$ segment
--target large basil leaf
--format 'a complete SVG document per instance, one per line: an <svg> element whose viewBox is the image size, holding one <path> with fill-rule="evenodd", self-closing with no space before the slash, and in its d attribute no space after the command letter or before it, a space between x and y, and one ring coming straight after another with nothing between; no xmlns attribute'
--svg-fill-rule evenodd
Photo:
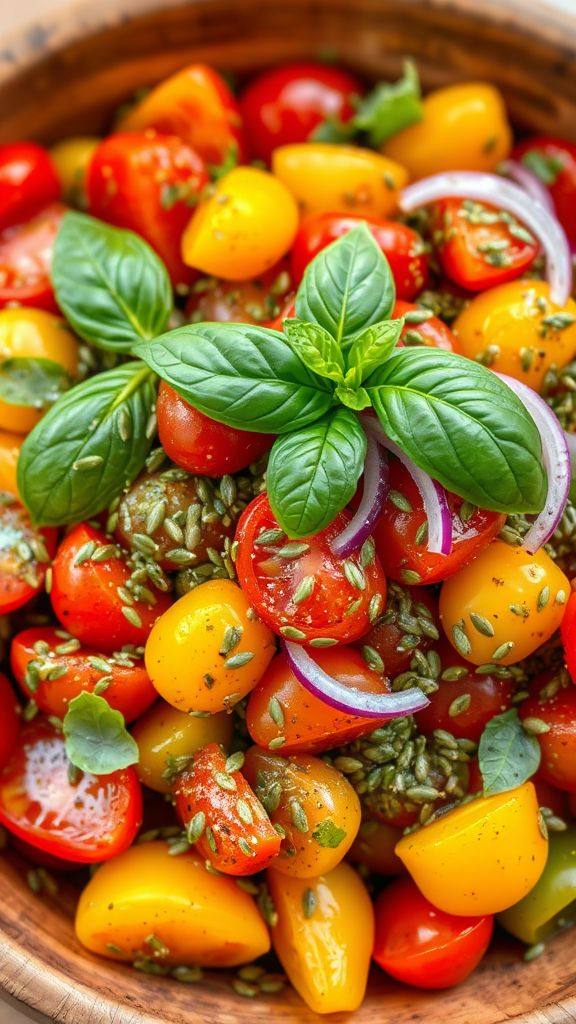
<svg viewBox="0 0 576 1024"><path fill-rule="evenodd" d="M487 796L517 788L535 774L539 767L541 756L541 749L536 737L529 735L523 728L516 709L512 709L491 719L485 728L480 739L478 754L479 767L483 780L483 793Z"/></svg>
<svg viewBox="0 0 576 1024"><path fill-rule="evenodd" d="M135 478L142 468L151 444L154 429L149 429L155 407L156 393L154 376L142 362L131 362L89 379L70 390L53 406L24 441L18 462L18 488L35 523L42 525L63 525L94 516L103 509Z"/></svg>
<svg viewBox="0 0 576 1024"><path fill-rule="evenodd" d="M325 328L340 344L345 343L361 330L388 318L393 307L395 295L394 281L388 262L367 227L362 223L322 250L307 267L296 297L296 314L299 319L316 323Z"/></svg>
<svg viewBox="0 0 576 1024"><path fill-rule="evenodd" d="M71 212L66 214L56 239L52 269L52 279L60 308L76 332L83 338L98 347L118 351L130 351L133 345L143 339L151 339L165 330L168 318L172 310L172 287L164 264L145 241L133 232L112 227L85 214Z"/></svg>
<svg viewBox="0 0 576 1024"><path fill-rule="evenodd" d="M40 410L53 403L70 387L71 379L64 369L56 362L48 359L28 357L17 357L0 361L0 400L8 404L25 406Z"/></svg>
<svg viewBox="0 0 576 1024"><path fill-rule="evenodd" d="M267 474L268 495L272 509L281 527L291 537L300 537L315 534L329 525L339 511L346 506L354 494L363 469L366 451L366 438L356 416L347 409L339 408L306 428L279 438L272 447Z"/></svg>
<svg viewBox="0 0 576 1024"><path fill-rule="evenodd" d="M139 762L139 749L137 743L126 729L123 715L118 711L112 709L104 698L86 690L70 701L63 722L63 731L67 756L71 763L82 771L98 775L106 775Z"/></svg>
<svg viewBox="0 0 576 1024"><path fill-rule="evenodd" d="M365 385L384 430L417 464L450 490L481 507L501 511L538 512L544 505L546 493L546 475L541 463L541 443L535 424L515 394L491 371L461 356L441 350L420 347L395 350L384 365L369 378Z"/></svg>
<svg viewBox="0 0 576 1024"><path fill-rule="evenodd" d="M330 382L312 373L293 351L282 333L254 325L222 323L204 323L178 328L148 344L139 345L136 352L152 369L196 409L218 421L239 429L277 433L284 433L309 424L327 412L333 402Z"/></svg>

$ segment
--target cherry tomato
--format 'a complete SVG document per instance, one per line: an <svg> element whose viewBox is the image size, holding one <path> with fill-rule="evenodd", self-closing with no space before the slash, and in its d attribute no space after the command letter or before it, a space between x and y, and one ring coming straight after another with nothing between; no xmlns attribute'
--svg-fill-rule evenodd
<svg viewBox="0 0 576 1024"><path fill-rule="evenodd" d="M0 672L0 769L10 760L18 744L21 721L19 705L14 691L8 679L4 674Z"/></svg>
<svg viewBox="0 0 576 1024"><path fill-rule="evenodd" d="M250 82L241 96L240 106L250 151L254 156L269 162L275 147L286 144L306 142L318 126L328 119L346 123L353 116L355 109L353 99L364 94L364 88L356 77L340 69L316 62L304 62L285 65L265 71Z"/></svg>
<svg viewBox="0 0 576 1024"><path fill-rule="evenodd" d="M140 757L136 770L141 782L154 791L161 793L170 793L178 772L188 765L195 753L210 743L218 743L228 748L232 737L234 724L233 716L223 712L202 717L193 717L160 699L133 727L132 734L138 745Z"/></svg>
<svg viewBox="0 0 576 1024"><path fill-rule="evenodd" d="M421 307L397 299L391 315L394 318L404 318L405 322L398 345L400 347L410 345L422 345L453 351L455 347L455 340L451 331L443 321L433 315L432 312Z"/></svg>
<svg viewBox="0 0 576 1024"><path fill-rule="evenodd" d="M172 603L169 594L149 587L144 588L144 592L131 582L131 570L121 549L113 545L107 535L86 523L82 523L72 529L60 545L54 561L51 600L55 614L66 630L83 643L106 652L113 652L128 644L141 645L145 643L155 621ZM104 549L103 560L92 560L91 555Z"/></svg>
<svg viewBox="0 0 576 1024"><path fill-rule="evenodd" d="M174 135L160 135L150 130L145 132L113 134L100 143L89 164L86 181L89 212L94 216L122 228L131 229L145 239L157 252L167 267L174 286L189 284L195 276L183 262L180 251L182 235L209 179L203 160L195 150Z"/></svg>
<svg viewBox="0 0 576 1024"><path fill-rule="evenodd" d="M239 876L253 874L269 866L279 853L281 840L279 833L274 828L260 801L238 769L240 759L236 759L232 767L217 743L211 743L195 754L192 764L177 776L174 788L177 812L191 839L196 835L195 844L202 857L207 859L218 870L226 874Z"/></svg>
<svg viewBox="0 0 576 1024"><path fill-rule="evenodd" d="M246 723L251 737L260 747L273 749L281 740L281 754L304 753L318 753L347 743L374 730L380 724L378 719L349 715L331 707L304 689L291 671L286 655L280 652L273 660L260 681L250 695L246 711ZM350 688L363 692L380 693L389 692L388 681L369 669L359 653L350 648L340 647L334 650L318 650L313 656L322 669Z"/></svg>
<svg viewBox="0 0 576 1024"><path fill-rule="evenodd" d="M574 816L570 809L571 797L564 791L557 788L546 781L539 771L531 780L534 784L540 809L547 808L555 815L562 819L569 817L570 815Z"/></svg>
<svg viewBox="0 0 576 1024"><path fill-rule="evenodd" d="M141 824L142 806L140 786L134 769L130 767L104 776L81 773L73 783L69 778L69 766L63 737L47 720L37 719L23 727L18 748L0 774L0 822L11 832L33 846L62 858L79 863L101 862L122 852L131 844Z"/></svg>
<svg viewBox="0 0 576 1024"><path fill-rule="evenodd" d="M554 204L556 214L568 236L570 242L576 243L576 143L547 136L531 136L516 145L513 151L513 158L522 161L539 177L548 188Z"/></svg>
<svg viewBox="0 0 576 1024"><path fill-rule="evenodd" d="M28 219L40 211L43 207L60 198L60 184L56 170L48 152L40 146L31 142L15 142L0 145L0 230Z"/></svg>
<svg viewBox="0 0 576 1024"><path fill-rule="evenodd" d="M6 614L23 606L42 590L45 579L47 566L56 548L57 530L53 528L37 529L31 526L27 510L8 494L0 494L0 614Z"/></svg>
<svg viewBox="0 0 576 1024"><path fill-rule="evenodd" d="M433 237L443 271L456 284L469 291L483 291L519 277L531 267L540 251L539 243L522 224L509 214L491 205L470 200L448 199L437 204L434 219L435 230Z"/></svg>
<svg viewBox="0 0 576 1024"><path fill-rule="evenodd" d="M301 224L295 239L292 251L292 271L295 282L299 283L307 266L321 250L356 227L363 220L389 263L394 279L397 295L402 299L413 299L424 288L428 274L428 263L422 240L417 233L407 226L396 222L363 217L361 213L341 215L326 212L316 214L305 219Z"/></svg>
<svg viewBox="0 0 576 1024"><path fill-rule="evenodd" d="M0 493L6 492L18 498L19 494L17 482L17 464L21 447L25 438L22 435L2 430L0 430Z"/></svg>
<svg viewBox="0 0 576 1024"><path fill-rule="evenodd" d="M238 105L223 78L213 69L203 64L192 64L161 82L125 114L118 126L121 132L142 131L151 128L163 133L180 137L183 141L194 148L207 163L219 165L232 155L242 162L245 157L245 146Z"/></svg>
<svg viewBox="0 0 576 1024"><path fill-rule="evenodd" d="M539 774L548 783L564 791L576 793L576 688L572 686L560 689L552 696L541 696L542 681L538 680L531 686L531 696L519 704L519 713L522 720L535 718L549 727L536 736L542 752Z"/></svg>
<svg viewBox="0 0 576 1024"><path fill-rule="evenodd" d="M87 209L88 202L86 192L86 174L91 160L101 141L98 137L80 136L66 139L52 147L51 154L60 182L64 201L82 210Z"/></svg>
<svg viewBox="0 0 576 1024"><path fill-rule="evenodd" d="M475 968L483 957L489 945L493 930L493 916L469 917L448 914L435 908L420 892L411 879L402 878L390 883L379 896L375 906L376 924L375 944L373 957L382 969L399 981L422 989L440 989L450 987L463 981Z"/></svg>
<svg viewBox="0 0 576 1024"><path fill-rule="evenodd" d="M293 318L296 316L295 303L295 297L288 297L284 306L278 315L273 319L268 321L263 325L274 330L283 331L284 321L287 318Z"/></svg>
<svg viewBox="0 0 576 1024"><path fill-rule="evenodd" d="M226 282L211 278L201 279L193 288L186 306L186 313L192 323L206 321L267 324L271 318L279 316L288 300L293 298L292 281L287 269L287 261L283 260L256 279L239 282Z"/></svg>
<svg viewBox="0 0 576 1024"><path fill-rule="evenodd" d="M84 691L93 692L96 686L98 692L102 692L111 707L121 712L127 721L135 720L153 703L157 696L141 661L131 652L122 652L109 659L95 649L82 646L74 637L63 638L61 632L50 627L34 627L17 634L13 639L11 650L11 666L14 676L28 697L35 700L42 711L63 719L69 701Z"/></svg>
<svg viewBox="0 0 576 1024"><path fill-rule="evenodd" d="M259 458L270 449L274 440L273 435L243 431L221 424L193 408L165 382L161 380L157 403L158 427L160 441L168 457L179 466L191 473L214 477L237 472Z"/></svg>
<svg viewBox="0 0 576 1024"><path fill-rule="evenodd" d="M424 587L405 588L396 583L391 583L388 588L387 603L382 615L361 639L360 644L363 650L370 649L368 657L373 656L374 650L382 662L386 673L390 678L408 669L416 650L424 654L435 645L440 636L437 599L433 589Z"/></svg>
<svg viewBox="0 0 576 1024"><path fill-rule="evenodd" d="M11 226L0 231L0 308L13 305L30 306L52 312L59 312L50 278L52 254L56 236L67 208L60 203L52 203L26 222Z"/></svg>
<svg viewBox="0 0 576 1024"><path fill-rule="evenodd" d="M404 866L395 853L395 849L399 835L398 828L372 818L368 818L362 821L357 837L348 853L348 859L355 863L363 865L376 874L388 876L394 876L404 872Z"/></svg>
<svg viewBox="0 0 576 1024"><path fill-rule="evenodd" d="M390 460L390 490L374 532L377 552L387 576L400 582L409 584L434 583L452 576L488 546L504 525L506 518L504 514L477 508L465 502L459 496L448 493L447 498L452 514L452 548L450 554L445 556L428 552L425 525L427 521L420 493L407 470L398 460Z"/></svg>
<svg viewBox="0 0 576 1024"><path fill-rule="evenodd" d="M561 625L561 635L564 648L565 660L568 671L574 683L576 683L576 591L571 591L567 603L564 616Z"/></svg>

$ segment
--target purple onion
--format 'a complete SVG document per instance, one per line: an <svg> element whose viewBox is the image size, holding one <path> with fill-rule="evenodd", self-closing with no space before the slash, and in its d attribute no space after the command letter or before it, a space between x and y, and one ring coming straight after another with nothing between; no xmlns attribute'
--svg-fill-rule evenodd
<svg viewBox="0 0 576 1024"><path fill-rule="evenodd" d="M555 215L555 209L553 201L549 191L540 178L523 163L512 159L502 161L499 167L503 174L510 178L523 188L527 195L537 202L539 202L550 214Z"/></svg>
<svg viewBox="0 0 576 1024"><path fill-rule="evenodd" d="M363 483L363 495L359 506L352 519L330 545L332 553L339 557L345 558L358 549L371 534L380 514L389 489L389 467L378 445L372 436L367 435L367 451L364 468Z"/></svg>

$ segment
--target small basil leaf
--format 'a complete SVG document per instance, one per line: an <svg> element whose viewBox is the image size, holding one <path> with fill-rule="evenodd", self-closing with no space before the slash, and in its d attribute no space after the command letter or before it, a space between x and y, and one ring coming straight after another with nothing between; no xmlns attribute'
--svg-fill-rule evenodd
<svg viewBox="0 0 576 1024"><path fill-rule="evenodd" d="M315 142L342 143L350 142L356 133L354 124L352 119L348 122L343 122L333 115L330 115L314 129L309 139Z"/></svg>
<svg viewBox="0 0 576 1024"><path fill-rule="evenodd" d="M25 406L40 410L52 404L70 387L71 381L70 377L57 362L45 358L17 357L0 362L0 400L8 404Z"/></svg>
<svg viewBox="0 0 576 1024"><path fill-rule="evenodd" d="M327 818L320 822L312 834L312 838L322 847L336 849L347 836L346 832L338 826L331 819Z"/></svg>
<svg viewBox="0 0 576 1024"><path fill-rule="evenodd" d="M307 267L296 297L296 314L299 319L318 324L326 329L339 344L345 343L360 331L387 318L393 307L395 295L394 281L388 262L367 227L362 223L320 251Z"/></svg>
<svg viewBox="0 0 576 1024"><path fill-rule="evenodd" d="M359 387L366 378L376 369L383 364L395 347L400 337L404 323L403 318L381 322L370 327L355 338L348 353L348 371L345 377L345 384L353 388Z"/></svg>
<svg viewBox="0 0 576 1024"><path fill-rule="evenodd" d="M339 382L344 381L344 360L341 348L332 336L323 328L317 324L309 323L296 319L286 319L283 324L283 333L292 349L309 369L320 376Z"/></svg>
<svg viewBox="0 0 576 1024"><path fill-rule="evenodd" d="M142 344L135 350L150 367L196 409L218 421L236 428L252 431L283 433L312 422L325 414L332 404L331 385L311 372L293 351L282 333L253 325L222 323L205 323L181 327L157 339L151 344Z"/></svg>
<svg viewBox="0 0 576 1024"><path fill-rule="evenodd" d="M369 144L374 147L378 147L392 136L407 127L422 120L423 111L419 78L415 67L411 62L405 61L403 76L395 83L380 82L367 96L360 100L353 124L356 129L367 133Z"/></svg>
<svg viewBox="0 0 576 1024"><path fill-rule="evenodd" d="M565 169L564 163L560 157L550 155L536 148L528 150L521 158L521 162L547 186L550 186L555 184L559 176Z"/></svg>
<svg viewBox="0 0 576 1024"><path fill-rule="evenodd" d="M365 385L384 430L409 456L413 461L447 488L480 507L499 511L538 512L544 505L547 486L541 459L541 441L534 422L516 396L495 374L478 364L453 353L430 347L396 349L384 365L369 378Z"/></svg>
<svg viewBox="0 0 576 1024"><path fill-rule="evenodd" d="M85 214L71 212L66 214L56 239L52 269L52 278L59 306L74 329L81 337L100 348L127 352L140 340L153 338L164 330L172 308L172 289L166 269L157 255L145 241L133 232L112 227Z"/></svg>
<svg viewBox="0 0 576 1024"><path fill-rule="evenodd" d="M508 791L516 788L533 776L538 769L541 757L540 745L535 737L527 734L523 728L516 709L512 709L491 719L483 731L478 748L478 762L483 781L483 792L485 796Z"/></svg>
<svg viewBox="0 0 576 1024"><path fill-rule="evenodd" d="M35 523L42 525L63 525L92 517L101 511L131 483L143 467L154 432L152 416L155 408L156 394L154 376L143 362L130 362L91 378L71 389L51 408L24 441L18 461L18 488Z"/></svg>
<svg viewBox="0 0 576 1024"><path fill-rule="evenodd" d="M306 428L297 430L278 439L272 447L267 473L268 495L272 509L281 527L291 537L302 537L314 534L325 528L348 503L354 494L363 468L366 452L366 438L356 416L348 409L338 408Z"/></svg>
<svg viewBox="0 0 576 1024"><path fill-rule="evenodd" d="M97 775L106 775L134 764L139 761L139 750L135 740L126 729L123 715L118 711L112 709L104 698L85 691L70 701L63 722L63 730L67 756L71 763L82 771Z"/></svg>
<svg viewBox="0 0 576 1024"><path fill-rule="evenodd" d="M338 385L334 393L336 398L345 406L356 411L361 411L371 406L371 401L367 391L363 387L353 388L342 385Z"/></svg>

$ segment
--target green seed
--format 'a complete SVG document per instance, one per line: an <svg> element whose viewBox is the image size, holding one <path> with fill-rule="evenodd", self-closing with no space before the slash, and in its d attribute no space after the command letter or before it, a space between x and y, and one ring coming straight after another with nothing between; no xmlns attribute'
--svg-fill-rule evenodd
<svg viewBox="0 0 576 1024"><path fill-rule="evenodd" d="M373 564L375 557L375 545L372 538L368 538L364 543L361 548L359 556L359 560L361 568L366 568Z"/></svg>
<svg viewBox="0 0 576 1024"><path fill-rule="evenodd" d="M208 826L205 830L205 834L208 845L212 853L215 855L218 853L217 846L212 828Z"/></svg>
<svg viewBox="0 0 576 1024"><path fill-rule="evenodd" d="M549 602L550 594L550 590L549 586L544 586L540 591L538 596L537 603L537 611L539 612L543 610Z"/></svg>
<svg viewBox="0 0 576 1024"><path fill-rule="evenodd" d="M310 551L310 545L304 542L291 542L286 544L277 552L278 557L292 560L293 559L299 558L306 554Z"/></svg>
<svg viewBox="0 0 576 1024"><path fill-rule="evenodd" d="M518 604L510 604L509 609L513 614L523 618L529 618L529 611L524 605Z"/></svg>
<svg viewBox="0 0 576 1024"><path fill-rule="evenodd" d="M254 657L254 653L250 651L246 651L227 658L224 662L224 668L229 669L235 669L243 667L249 663Z"/></svg>
<svg viewBox="0 0 576 1024"><path fill-rule="evenodd" d="M241 640L243 635L243 627L229 626L225 630L222 644L219 651L219 654L224 657L230 654L235 647L237 647Z"/></svg>
<svg viewBox="0 0 576 1024"><path fill-rule="evenodd" d="M292 598L294 604L298 604L309 598L313 593L315 585L315 580L314 576L305 576L296 589Z"/></svg>
<svg viewBox="0 0 576 1024"><path fill-rule="evenodd" d="M418 528L415 535L415 542L418 546L422 544L427 540L428 534L428 522L424 521Z"/></svg>
<svg viewBox="0 0 576 1024"><path fill-rule="evenodd" d="M356 589L364 591L366 587L366 579L363 570L348 558L343 563L343 567L345 576L350 585Z"/></svg>
<svg viewBox="0 0 576 1024"><path fill-rule="evenodd" d="M321 638L315 638L309 641L309 646L317 648L326 648L331 647L337 644L338 642L337 640L329 637L323 637Z"/></svg>
<svg viewBox="0 0 576 1024"><path fill-rule="evenodd" d="M286 625L281 627L279 631L282 635L288 639L299 640L305 639L306 635L305 633L293 626Z"/></svg>
<svg viewBox="0 0 576 1024"><path fill-rule="evenodd" d="M382 611L383 603L383 598L381 593L375 593L370 601L368 609L368 615L370 623L373 624L377 619Z"/></svg>
<svg viewBox="0 0 576 1024"><path fill-rule="evenodd" d="M305 888L302 898L302 909L304 917L308 919L312 917L318 906L318 899L316 894L312 888Z"/></svg>
<svg viewBox="0 0 576 1024"><path fill-rule="evenodd" d="M456 717L470 708L471 700L471 693L464 693L452 701L448 709L448 715L451 717Z"/></svg>
<svg viewBox="0 0 576 1024"><path fill-rule="evenodd" d="M515 645L514 641L508 641L501 644L493 651L491 656L493 660L497 662L507 655L514 647Z"/></svg>
<svg viewBox="0 0 576 1024"><path fill-rule="evenodd" d="M530 962L536 959L544 952L545 948L545 944L541 942L532 945L528 948L524 954L523 958L525 962Z"/></svg>
<svg viewBox="0 0 576 1024"><path fill-rule="evenodd" d="M466 632L463 622L459 624L455 624L452 628L452 635L454 644L459 653L465 657L470 654L472 650L472 646Z"/></svg>
<svg viewBox="0 0 576 1024"><path fill-rule="evenodd" d="M240 770L244 764L245 756L243 751L238 751L228 757L225 764L225 769L227 773L233 773Z"/></svg>
<svg viewBox="0 0 576 1024"><path fill-rule="evenodd" d="M361 650L363 658L370 669L379 673L384 673L384 663L378 652L372 647L368 645L364 645Z"/></svg>
<svg viewBox="0 0 576 1024"><path fill-rule="evenodd" d="M103 457L98 455L87 456L77 460L72 464L72 471L79 471L90 470L99 467L104 461Z"/></svg>
<svg viewBox="0 0 576 1024"><path fill-rule="evenodd" d="M556 595L554 602L557 605L565 605L567 598L565 590L559 590Z"/></svg>
<svg viewBox="0 0 576 1024"><path fill-rule="evenodd" d="M199 967L177 966L170 971L170 975L176 980L183 983L196 983L203 980L203 973L201 968Z"/></svg>
<svg viewBox="0 0 576 1024"><path fill-rule="evenodd" d="M106 674L110 673L112 669L110 662L99 656L96 655L87 657L88 662L91 667Z"/></svg>
<svg viewBox="0 0 576 1024"><path fill-rule="evenodd" d="M97 546L94 541L90 541L82 545L77 554L75 561L75 565L79 566L90 559Z"/></svg>
<svg viewBox="0 0 576 1024"><path fill-rule="evenodd" d="M227 791L236 791L237 787L236 782L232 776L222 772L216 771L212 774L215 781L220 788Z"/></svg>
<svg viewBox="0 0 576 1024"><path fill-rule="evenodd" d="M487 618L481 615L473 612L469 616L473 626L476 630L476 631L485 636L492 637L495 635L494 628Z"/></svg>
<svg viewBox="0 0 576 1024"><path fill-rule="evenodd" d="M261 978L266 973L264 968L258 965L253 964L242 967L238 972L238 978L244 981L250 982L254 982Z"/></svg>
<svg viewBox="0 0 576 1024"><path fill-rule="evenodd" d="M463 666L451 666L444 670L441 675L441 679L448 682L457 681L463 678L467 675L469 670Z"/></svg>
<svg viewBox="0 0 576 1024"><path fill-rule="evenodd" d="M441 794L439 790L431 786L419 785L407 788L405 794L407 798L416 802L433 802L439 798Z"/></svg>
<svg viewBox="0 0 576 1024"><path fill-rule="evenodd" d="M363 598L361 597L356 600L351 602L344 613L344 616L347 617L354 614L358 611L361 606L363 602Z"/></svg>
<svg viewBox="0 0 576 1024"><path fill-rule="evenodd" d="M124 606L121 608L121 612L128 622L136 628L142 628L143 623L139 615L134 608L128 606Z"/></svg>
<svg viewBox="0 0 576 1024"><path fill-rule="evenodd" d="M203 834L206 826L206 819L204 811L198 811L189 821L186 826L186 837L189 843L193 844L199 840Z"/></svg>
<svg viewBox="0 0 576 1024"><path fill-rule="evenodd" d="M113 675L108 675L100 678L94 687L93 693L98 696L103 694L109 687L113 681Z"/></svg>
<svg viewBox="0 0 576 1024"><path fill-rule="evenodd" d="M401 511L408 513L412 511L413 507L408 499L402 494L396 490L391 489L388 495L388 499L395 507Z"/></svg>
<svg viewBox="0 0 576 1024"><path fill-rule="evenodd" d="M543 720L534 716L530 716L523 719L522 724L523 730L530 735L534 735L534 736L546 734L550 731L550 726Z"/></svg>
<svg viewBox="0 0 576 1024"><path fill-rule="evenodd" d="M165 553L165 559L175 565L180 566L185 566L190 564L195 561L196 557L193 553L185 548L174 548Z"/></svg>
<svg viewBox="0 0 576 1024"><path fill-rule="evenodd" d="M260 992L267 994L276 994L282 991L285 987L285 983L283 979L279 978L275 978L271 976L270 978L266 977L259 982Z"/></svg>
<svg viewBox="0 0 576 1024"><path fill-rule="evenodd" d="M252 825L254 819L250 807L247 802L240 798L236 803L236 810L241 820L247 825Z"/></svg>
<svg viewBox="0 0 576 1024"><path fill-rule="evenodd" d="M254 851L245 838L241 837L238 841L238 845L239 849L243 852L245 856L250 857L256 856Z"/></svg>
<svg viewBox="0 0 576 1024"><path fill-rule="evenodd" d="M264 531L255 539L254 544L258 546L272 546L285 539L286 535L282 530L273 528Z"/></svg>
<svg viewBox="0 0 576 1024"><path fill-rule="evenodd" d="M235 979L232 983L234 990L237 994L246 998L253 998L257 996L260 990L256 985L252 985L239 979Z"/></svg>
<svg viewBox="0 0 576 1024"><path fill-rule="evenodd" d="M163 958L170 955L170 949L154 934L150 934L145 940L145 944L151 948L158 957Z"/></svg>
<svg viewBox="0 0 576 1024"><path fill-rule="evenodd" d="M272 751L278 749L283 746L286 742L286 738L283 736L278 736L270 741L268 745L268 749Z"/></svg>
<svg viewBox="0 0 576 1024"><path fill-rule="evenodd" d="M473 517L477 510L477 506L468 501L464 501L460 507L459 516L460 520L465 524Z"/></svg>
<svg viewBox="0 0 576 1024"><path fill-rule="evenodd" d="M272 696L269 701L268 708L269 713L275 725L280 729L284 728L285 718L281 705L276 696Z"/></svg>
<svg viewBox="0 0 576 1024"><path fill-rule="evenodd" d="M122 948L111 942L107 942L106 945L106 949L110 952L117 955L123 955L124 952Z"/></svg>
<svg viewBox="0 0 576 1024"><path fill-rule="evenodd" d="M420 574L414 570L404 569L401 572L402 580L407 584L411 585L415 585L421 583L422 579Z"/></svg>
<svg viewBox="0 0 576 1024"><path fill-rule="evenodd" d="M307 833L309 830L309 826L305 810L300 802L294 797L290 799L290 815L292 823L297 830L302 833Z"/></svg>

